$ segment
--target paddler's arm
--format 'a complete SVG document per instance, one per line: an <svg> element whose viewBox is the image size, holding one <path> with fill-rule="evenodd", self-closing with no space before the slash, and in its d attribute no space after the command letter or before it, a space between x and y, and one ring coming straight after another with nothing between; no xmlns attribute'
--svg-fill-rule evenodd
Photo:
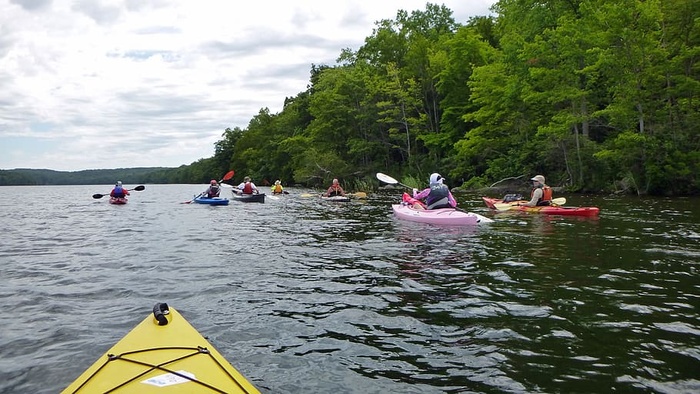
<svg viewBox="0 0 700 394"><path fill-rule="evenodd" d="M543 192L541 188L537 188L533 193L532 199L530 201L526 203L521 203L517 205L521 206L524 206L533 207L537 206L537 203L542 196Z"/></svg>
<svg viewBox="0 0 700 394"><path fill-rule="evenodd" d="M448 200L449 204L453 207L455 207L457 206L457 202L455 198L454 197L450 191L448 194Z"/></svg>

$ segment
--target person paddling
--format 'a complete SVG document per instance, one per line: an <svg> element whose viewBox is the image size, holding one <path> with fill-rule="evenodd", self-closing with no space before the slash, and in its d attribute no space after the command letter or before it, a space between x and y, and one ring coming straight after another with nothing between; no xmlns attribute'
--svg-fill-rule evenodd
<svg viewBox="0 0 700 394"><path fill-rule="evenodd" d="M211 198L215 198L220 196L220 193L221 189L218 183L215 179L212 179L209 186L202 194L211 199Z"/></svg>
<svg viewBox="0 0 700 394"><path fill-rule="evenodd" d="M280 180L276 180L274 184L271 188L271 191L273 195L276 194L283 194L284 192L282 185Z"/></svg>
<svg viewBox="0 0 700 394"><path fill-rule="evenodd" d="M260 192L259 191L255 184L254 184L249 176L245 176L243 182L238 185L237 188L241 194L257 194Z"/></svg>
<svg viewBox="0 0 700 394"><path fill-rule="evenodd" d="M110 193L110 196L114 198L125 198L126 196L130 194L128 190L123 188L122 182L118 180L115 186Z"/></svg>
<svg viewBox="0 0 700 394"><path fill-rule="evenodd" d="M345 196L346 195L342 187L341 187L337 178L333 178L332 184L323 195L325 197L341 196Z"/></svg>
<svg viewBox="0 0 700 394"><path fill-rule="evenodd" d="M432 173L429 178L429 187L419 192L417 189L413 189L413 198L418 200L425 199L426 201L427 209L452 208L456 207L457 203L449 189L444 183L444 179L439 173Z"/></svg>
<svg viewBox="0 0 700 394"><path fill-rule="evenodd" d="M537 175L530 180L533 182L533 188L531 194L531 200L526 203L520 203L516 205L523 206L533 207L538 206L547 206L551 205L553 194L553 192L551 188L545 184L545 177L542 175Z"/></svg>

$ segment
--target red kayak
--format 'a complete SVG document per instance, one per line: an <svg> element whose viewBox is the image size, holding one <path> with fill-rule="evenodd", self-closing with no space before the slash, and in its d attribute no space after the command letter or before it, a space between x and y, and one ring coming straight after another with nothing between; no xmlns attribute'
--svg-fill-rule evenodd
<svg viewBox="0 0 700 394"><path fill-rule="evenodd" d="M122 205L127 203L128 201L129 200L125 197L110 197L109 202L111 204Z"/></svg>
<svg viewBox="0 0 700 394"><path fill-rule="evenodd" d="M496 209L500 211L507 211L511 210L554 215L583 216L597 216L600 211L598 207L577 207L555 206L538 206L534 207L520 206L517 204L523 204L529 201L524 200L505 202L501 199L482 197L487 206L492 209Z"/></svg>

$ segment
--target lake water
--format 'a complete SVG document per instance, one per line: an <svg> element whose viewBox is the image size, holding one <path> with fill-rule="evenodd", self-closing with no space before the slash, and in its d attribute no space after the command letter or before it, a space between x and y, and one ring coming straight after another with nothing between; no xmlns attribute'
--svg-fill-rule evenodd
<svg viewBox="0 0 700 394"><path fill-rule="evenodd" d="M367 200L333 204L299 196L309 190L289 189L292 194L261 204L232 203L222 207L182 204L206 185L147 185L143 192L133 192L128 205L114 206L90 196L95 193L109 193L109 186L0 187L0 211L3 227L0 249L0 393L58 393L149 313L156 302L166 302L181 312L249 380L264 393L515 393L592 392L687 393L700 391L700 199L685 198L664 199L567 195L568 205L600 206L600 218L577 218L488 211L478 195L458 195L461 207L493 218L496 222L478 228L444 228L399 221L392 216L390 204L400 199L400 191L371 194Z"/></svg>

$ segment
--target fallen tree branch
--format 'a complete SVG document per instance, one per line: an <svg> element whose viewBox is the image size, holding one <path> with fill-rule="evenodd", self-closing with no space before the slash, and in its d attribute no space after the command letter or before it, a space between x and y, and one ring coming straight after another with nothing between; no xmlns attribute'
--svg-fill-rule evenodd
<svg viewBox="0 0 700 394"><path fill-rule="evenodd" d="M505 181L509 180L513 180L518 179L523 177L525 175L521 175L516 177L511 177L505 178L496 182L489 186L489 187L493 187L498 184Z"/></svg>

